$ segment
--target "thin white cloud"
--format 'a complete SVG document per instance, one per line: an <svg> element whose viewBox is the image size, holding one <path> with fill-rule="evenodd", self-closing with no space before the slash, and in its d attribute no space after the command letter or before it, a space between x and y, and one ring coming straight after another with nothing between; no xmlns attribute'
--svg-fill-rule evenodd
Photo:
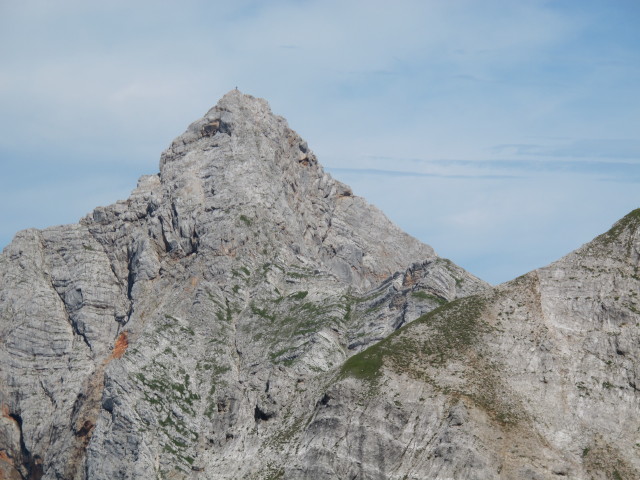
<svg viewBox="0 0 640 480"><path fill-rule="evenodd" d="M561 157L607 159L618 160L623 159L640 161L640 139L602 139L595 138L591 139L582 139L566 142L551 144L519 144L494 146L492 150L499 154L533 157Z"/></svg>
<svg viewBox="0 0 640 480"><path fill-rule="evenodd" d="M116 0L108 2L26 0L2 3L0 18L0 164L7 176L19 161L31 169L58 172L50 181L62 182L81 168L114 169L114 184L135 184L134 174L156 172L159 153L194 120L233 87L264 98L306 138L323 163L348 180L404 226L438 249L456 246L449 254L482 276L485 269L493 281L506 268L483 265L480 249L506 251L519 242L518 210L506 207L524 203L541 207L525 215L548 239L553 237L554 220L563 215L586 221L579 208L614 217L636 203L634 167L621 164L634 161L638 137L640 41L635 29L606 23L619 21L612 9L592 4L562 5L547 1L461 0L455 2L406 0L396 2L344 0L256 2ZM28 227L41 199L25 195L0 207L0 219L20 217ZM69 188L68 196L90 209L92 177L88 170L81 175L89 190ZM55 216L70 208L62 199L49 215L53 223L75 221L77 215ZM123 195L123 188L112 188L112 201ZM616 181L617 190L601 179ZM520 251L536 250L530 243Z"/></svg>

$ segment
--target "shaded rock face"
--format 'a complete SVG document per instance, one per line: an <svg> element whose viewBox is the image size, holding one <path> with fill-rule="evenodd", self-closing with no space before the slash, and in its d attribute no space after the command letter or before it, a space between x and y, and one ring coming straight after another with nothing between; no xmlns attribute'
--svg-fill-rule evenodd
<svg viewBox="0 0 640 480"><path fill-rule="evenodd" d="M442 304L485 289L488 285L446 260L438 258L432 249L399 230L383 214L324 172L310 148L281 118L272 114L266 102L233 90L174 142L161 156L159 175L143 176L128 200L95 210L78 224L19 232L0 258L0 478L32 479L129 478L278 478L290 462L317 411L337 401L327 393L346 359ZM300 464L293 476L311 475L312 469Z"/></svg>

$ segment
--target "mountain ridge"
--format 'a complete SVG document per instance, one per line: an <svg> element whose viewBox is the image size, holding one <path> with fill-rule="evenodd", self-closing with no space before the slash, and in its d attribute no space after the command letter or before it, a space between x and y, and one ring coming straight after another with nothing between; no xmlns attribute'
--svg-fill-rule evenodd
<svg viewBox="0 0 640 480"><path fill-rule="evenodd" d="M259 479L422 478L491 479L631 479L640 477L640 389L640 210L634 210L602 235L555 262L493 288L397 228L382 213L325 173L307 144L264 101L234 90L176 138L161 156L159 174L143 176L129 198L95 210L76 224L20 232L0 256L0 477L12 479L241 478Z"/></svg>
<svg viewBox="0 0 640 480"><path fill-rule="evenodd" d="M273 444L269 440L296 426L312 407L327 377L346 358L443 302L486 288L486 284L450 262L439 259L432 249L401 231L376 209L324 172L306 143L281 118L273 115L265 101L232 90L162 153L159 174L143 176L129 198L106 207L99 207L76 224L19 232L0 257L0 339L2 343L0 401L6 414L0 420L0 451L4 452L1 472L8 478L178 478L205 472L211 478L260 477L272 462L247 464L245 456Z"/></svg>
<svg viewBox="0 0 640 480"><path fill-rule="evenodd" d="M443 477L460 478L637 478L639 473L637 431L640 319L640 280L639 271L640 245L639 210L633 210L603 234L552 264L480 293L450 303L423 316L348 361L343 365L343 374L369 384L410 384L403 391L422 385L453 410L441 417L450 420L444 432L431 427L435 441L426 447L434 458L421 474L407 478ZM411 362L407 362L406 352L412 352ZM393 458L392 444L387 458ZM349 390L339 396L349 398Z"/></svg>

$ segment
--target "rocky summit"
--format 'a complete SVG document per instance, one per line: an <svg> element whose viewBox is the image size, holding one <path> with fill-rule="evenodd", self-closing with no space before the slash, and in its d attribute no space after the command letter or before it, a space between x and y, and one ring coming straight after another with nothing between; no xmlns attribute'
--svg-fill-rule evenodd
<svg viewBox="0 0 640 480"><path fill-rule="evenodd" d="M19 232L0 258L0 478L15 479L561 479L640 479L640 211L634 211L601 236L556 263L493 288L397 228L381 212L323 171L310 147L262 100L234 90L177 138L161 156L159 174L142 177L129 199L96 209L77 224Z"/></svg>

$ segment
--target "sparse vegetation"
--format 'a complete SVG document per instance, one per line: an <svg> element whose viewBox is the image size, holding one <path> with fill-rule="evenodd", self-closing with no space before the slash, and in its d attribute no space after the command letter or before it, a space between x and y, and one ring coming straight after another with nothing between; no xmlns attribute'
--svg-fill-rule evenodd
<svg viewBox="0 0 640 480"><path fill-rule="evenodd" d="M262 309L258 307L252 302L250 305L251 312L256 315L257 315L262 318L266 319L272 322L276 319L275 315L269 314L265 308Z"/></svg>
<svg viewBox="0 0 640 480"><path fill-rule="evenodd" d="M451 302L421 317L370 348L350 358L345 364L342 370L343 375L349 375L368 380L374 379L377 375L384 358L389 360L390 366L396 370L419 378L423 377L421 362L426 360L430 365L442 365L450 359L464 352L484 331L488 330L488 326L479 320L486 301L483 297L476 295ZM418 336L411 335L409 331L420 327L426 327L429 333Z"/></svg>
<svg viewBox="0 0 640 480"><path fill-rule="evenodd" d="M637 230L640 226L640 208L632 211L620 220L614 224L612 228L603 234L597 237L591 244L592 246L601 247L608 247L613 244L620 241L621 236L626 232L630 230ZM630 236L625 245L628 254L631 250L632 246L632 237Z"/></svg>
<svg viewBox="0 0 640 480"><path fill-rule="evenodd" d="M291 298L295 300L301 300L305 298L308 294L308 291L300 291L290 295L290 299Z"/></svg>
<svg viewBox="0 0 640 480"><path fill-rule="evenodd" d="M344 376L350 376L367 381L374 381L380 374L380 369L382 365L385 351L383 347L378 344L358 354L351 357L344 363L341 371Z"/></svg>
<svg viewBox="0 0 640 480"><path fill-rule="evenodd" d="M430 301L434 302L439 305L443 305L449 302L446 299L423 291L415 291L410 294L414 297L424 301Z"/></svg>
<svg viewBox="0 0 640 480"><path fill-rule="evenodd" d="M516 425L524 416L522 409L505 394L505 388L496 372L500 370L500 366L483 357L481 339L483 335L492 331L492 327L483 320L482 315L489 299L482 295L475 295L450 302L423 316L392 334L384 340L347 360L341 369L341 377L350 376L370 383L374 389L381 378L382 367L388 368L429 384L437 390L447 395L466 397L484 410L497 422L505 426ZM452 361L464 362L470 370L466 382L453 388L436 382L438 372Z"/></svg>

